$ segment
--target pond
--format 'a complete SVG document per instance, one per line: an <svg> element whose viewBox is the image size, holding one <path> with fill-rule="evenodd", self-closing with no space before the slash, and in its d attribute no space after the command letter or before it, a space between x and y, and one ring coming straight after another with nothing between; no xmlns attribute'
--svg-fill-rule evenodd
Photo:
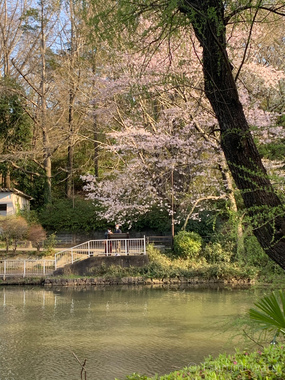
<svg viewBox="0 0 285 380"><path fill-rule="evenodd" d="M122 379L133 372L150 375L158 374L162 375L191 364L199 364L205 356L233 352L233 342L229 338L229 333L225 333L225 323L231 319L246 312L263 295L263 291L255 289L237 289L221 287L188 287L184 289L140 286L132 287L120 287L110 286L73 289L61 287L56 288L28 287L0 287L0 380L79 380L81 368L74 355L82 362L86 359L87 380L112 380L116 378Z"/></svg>

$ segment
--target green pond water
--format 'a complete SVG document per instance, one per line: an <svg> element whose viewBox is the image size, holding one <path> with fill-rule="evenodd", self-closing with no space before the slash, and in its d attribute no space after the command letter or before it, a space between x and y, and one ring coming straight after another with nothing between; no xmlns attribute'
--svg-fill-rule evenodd
<svg viewBox="0 0 285 380"><path fill-rule="evenodd" d="M200 363L205 356L234 352L234 344L225 330L225 324L240 315L244 315L265 292L255 289L236 289L220 287L207 288L195 287L180 289L173 288L123 287L93 287L85 289L27 287L0 287L0 380L80 380L81 368L74 355L82 362L86 359L87 380L104 380L123 379L126 375L136 372L149 375L165 374L188 365Z"/></svg>

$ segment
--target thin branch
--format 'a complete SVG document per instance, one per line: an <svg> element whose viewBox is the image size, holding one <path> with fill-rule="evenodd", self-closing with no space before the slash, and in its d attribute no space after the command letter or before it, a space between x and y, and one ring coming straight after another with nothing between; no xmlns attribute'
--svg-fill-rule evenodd
<svg viewBox="0 0 285 380"><path fill-rule="evenodd" d="M254 9L264 10L269 12L272 13L276 14L280 16L285 16L285 11L283 12L279 12L279 8L280 9L284 8L284 5L281 6L275 9L257 5L246 5L242 7L236 9L225 17L225 25L227 25L229 23L230 19L239 14L247 10Z"/></svg>
<svg viewBox="0 0 285 380"><path fill-rule="evenodd" d="M82 364L74 352L72 352L72 353L80 365L81 367L81 380L83 380L83 374L85 375L84 378L86 380L87 378L87 373L85 368L86 362L87 364L87 360L86 358Z"/></svg>
<svg viewBox="0 0 285 380"><path fill-rule="evenodd" d="M41 94L38 89L36 89L28 79L27 79L25 74L23 73L22 73L21 69L19 69L16 65L14 58L12 58L11 61L14 67L23 78L34 91L39 95L41 95Z"/></svg>
<svg viewBox="0 0 285 380"><path fill-rule="evenodd" d="M224 196L209 196L200 198L197 200L195 202L193 206L187 216L183 225L182 230L185 230L188 222L191 216L199 203L206 200L214 200L225 199L226 197L226 195L222 195Z"/></svg>
<svg viewBox="0 0 285 380"><path fill-rule="evenodd" d="M244 334L252 341L259 346L263 348L264 348L264 346L257 342L251 337L247 334L247 332L243 329Z"/></svg>
<svg viewBox="0 0 285 380"><path fill-rule="evenodd" d="M237 72L236 77L235 75L235 80L236 82L238 78L244 63L246 59L247 52L249 47L252 34L254 24L259 10L258 6L257 9L256 8L255 13L251 23L250 29L246 44L244 51L242 60ZM261 1L261 0L259 2L260 5Z"/></svg>

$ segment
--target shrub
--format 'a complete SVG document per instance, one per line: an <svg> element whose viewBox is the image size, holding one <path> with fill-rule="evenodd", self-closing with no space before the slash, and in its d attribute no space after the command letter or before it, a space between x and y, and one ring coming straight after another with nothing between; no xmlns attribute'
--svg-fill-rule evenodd
<svg viewBox="0 0 285 380"><path fill-rule="evenodd" d="M195 259L198 257L202 247L202 239L200 235L194 232L192 232L180 231L174 238L174 254L180 257L184 258Z"/></svg>
<svg viewBox="0 0 285 380"><path fill-rule="evenodd" d="M40 250L41 244L46 238L46 232L41 225L37 224L35 225L30 226L28 234L28 239L36 246L38 253Z"/></svg>
<svg viewBox="0 0 285 380"><path fill-rule="evenodd" d="M55 234L50 234L46 240L45 239L44 244L45 254L47 255L51 255L55 253L54 250L54 248L57 242Z"/></svg>
<svg viewBox="0 0 285 380"><path fill-rule="evenodd" d="M7 254L9 250L9 246L13 241L13 247L14 245L13 251L15 252L17 248L18 241L27 236L26 235L28 230L28 224L24 218L20 216L16 217L17 216L5 216L7 217L2 217L0 220L0 224L2 239L5 240L6 244L6 252Z"/></svg>
<svg viewBox="0 0 285 380"><path fill-rule="evenodd" d="M229 262L231 261L232 253L225 249L223 249L222 245L219 243L208 243L203 250L203 256L209 264L214 264L222 262Z"/></svg>

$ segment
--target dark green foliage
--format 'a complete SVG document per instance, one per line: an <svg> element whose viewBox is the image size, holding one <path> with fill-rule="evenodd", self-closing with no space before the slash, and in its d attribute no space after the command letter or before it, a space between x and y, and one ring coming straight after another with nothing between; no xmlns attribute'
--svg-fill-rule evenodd
<svg viewBox="0 0 285 380"><path fill-rule="evenodd" d="M151 211L150 211L144 215L140 216L137 221L133 224L133 228L138 231L151 230L152 230L159 234L170 235L171 227L171 218L166 210L161 211L161 209L157 207L153 207Z"/></svg>
<svg viewBox="0 0 285 380"><path fill-rule="evenodd" d="M279 276L284 274L284 270L281 268L265 254L264 250L262 249L255 236L251 235L245 237L244 242L244 254L240 255L236 258L237 264L242 267L248 268L255 267L258 271L260 277L265 277L267 282L271 275L274 281L274 276Z"/></svg>
<svg viewBox="0 0 285 380"><path fill-rule="evenodd" d="M19 162L20 169L14 169L11 173L11 179L13 183L17 183L17 187L19 189L33 198L31 202L31 209L35 210L39 210L44 204L44 197L43 197L45 186L45 175L44 170L40 168L37 164L31 161L27 160Z"/></svg>
<svg viewBox="0 0 285 380"><path fill-rule="evenodd" d="M215 211L205 210L206 211L201 211L199 214L199 218L198 220L194 220L190 219L187 224L186 229L188 231L192 231L197 233L202 237L204 241L209 241L212 237L216 230L219 229L223 221L221 215Z"/></svg>
<svg viewBox="0 0 285 380"><path fill-rule="evenodd" d="M263 249L262 249L255 236L251 235L252 236L247 236L244 240L245 251L245 255L239 259L244 263L248 265L259 265L266 266L270 261L272 264L272 261L265 253Z"/></svg>
<svg viewBox="0 0 285 380"><path fill-rule="evenodd" d="M20 210L18 214L24 218L27 222L29 226L38 224L39 222L38 216L36 211L35 210L31 210L25 209L24 210Z"/></svg>
<svg viewBox="0 0 285 380"><path fill-rule="evenodd" d="M31 138L31 121L24 107L24 101L21 95L21 88L12 80L6 78L1 80L0 86L3 88L0 94L0 136L2 140L2 151L11 153L11 150L19 150L27 146Z"/></svg>
<svg viewBox="0 0 285 380"><path fill-rule="evenodd" d="M90 201L75 199L74 201L66 199L63 199L54 201L46 206L39 214L39 219L44 228L49 231L67 231L78 232L83 231L88 232L96 230L103 230L107 227L105 221L99 218L98 215L99 207L97 207Z"/></svg>
<svg viewBox="0 0 285 380"><path fill-rule="evenodd" d="M20 159L20 155L23 150L28 150L32 135L32 125L31 120L26 111L26 106L22 88L13 80L8 78L3 78L0 82L0 142L0 153L8 155L8 158L3 160L0 166L0 172L2 175L3 179L10 176L13 183L17 183L18 188L25 191L19 184L16 178L18 173L22 173L23 168L25 165L25 161ZM13 171L10 162L12 159L14 163ZM3 184L6 186L5 180Z"/></svg>

